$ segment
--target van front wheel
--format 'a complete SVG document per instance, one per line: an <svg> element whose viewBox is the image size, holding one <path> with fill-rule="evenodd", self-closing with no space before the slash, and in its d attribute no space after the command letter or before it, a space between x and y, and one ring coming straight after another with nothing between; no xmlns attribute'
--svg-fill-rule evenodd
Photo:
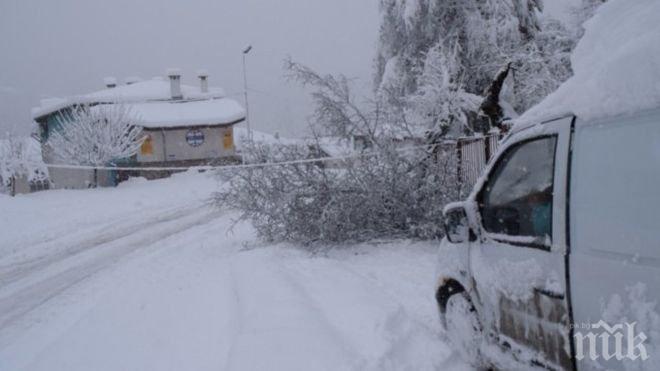
<svg viewBox="0 0 660 371"><path fill-rule="evenodd" d="M465 360L473 364L477 364L481 363L480 348L482 341L482 328L476 311L465 291L448 297L446 305L445 317L445 324L446 334L449 340L461 357Z"/></svg>

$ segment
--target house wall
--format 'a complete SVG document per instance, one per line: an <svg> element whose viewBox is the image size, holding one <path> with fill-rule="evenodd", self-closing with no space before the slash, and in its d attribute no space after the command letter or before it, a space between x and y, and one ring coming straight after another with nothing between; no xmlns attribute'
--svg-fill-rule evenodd
<svg viewBox="0 0 660 371"><path fill-rule="evenodd" d="M179 129L164 129L160 130L146 129L142 132L149 136L138 153L137 158L138 163L151 163L176 162L190 160L199 160L223 158L235 155L235 148L233 138L233 126L225 127L203 127ZM204 138L203 142L196 146L190 144L187 139L187 136L191 130L198 130L203 134Z"/></svg>

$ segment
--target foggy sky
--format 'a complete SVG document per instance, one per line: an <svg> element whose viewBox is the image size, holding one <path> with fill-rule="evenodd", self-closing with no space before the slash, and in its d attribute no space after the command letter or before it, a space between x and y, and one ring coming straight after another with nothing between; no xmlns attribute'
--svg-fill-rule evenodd
<svg viewBox="0 0 660 371"><path fill-rule="evenodd" d="M310 112L309 99L303 90L283 78L282 62L287 55L324 73L341 73L354 78L366 94L370 86L379 19L376 0L188 0L184 1L144 0L0 0L0 129L2 133L15 124L22 135L30 132L30 107L40 104L39 99L80 94L103 88L103 77L114 76L121 82L127 76L139 76L144 79L163 74L168 67L182 68L183 83L196 84L195 71L203 67L210 72L210 85L222 87L242 103L242 74L241 51L245 45L252 44L254 48L248 58L248 78L250 87L260 92L250 92L250 111L254 127L271 133L277 131L285 135L298 136L306 125L305 118Z"/></svg>

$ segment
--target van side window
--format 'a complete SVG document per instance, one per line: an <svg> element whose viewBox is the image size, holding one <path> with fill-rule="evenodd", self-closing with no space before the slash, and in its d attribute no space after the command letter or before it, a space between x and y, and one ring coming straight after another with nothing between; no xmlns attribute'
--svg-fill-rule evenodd
<svg viewBox="0 0 660 371"><path fill-rule="evenodd" d="M545 238L550 238L552 234L552 215L554 163L556 143L557 139L553 136L530 140L517 144L507 150L495 166L479 196L479 204L484 228L491 233L515 236L525 236Z"/></svg>

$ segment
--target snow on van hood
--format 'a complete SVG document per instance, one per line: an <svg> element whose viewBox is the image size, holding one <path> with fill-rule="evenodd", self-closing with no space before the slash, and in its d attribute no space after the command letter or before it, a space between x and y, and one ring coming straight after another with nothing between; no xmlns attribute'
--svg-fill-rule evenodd
<svg viewBox="0 0 660 371"><path fill-rule="evenodd" d="M571 58L574 75L539 104L529 110L515 122L520 126L568 113L573 113L584 120L636 112L642 110L660 107L660 0L610 0L599 8L594 17L585 24L585 34L578 44Z"/></svg>

